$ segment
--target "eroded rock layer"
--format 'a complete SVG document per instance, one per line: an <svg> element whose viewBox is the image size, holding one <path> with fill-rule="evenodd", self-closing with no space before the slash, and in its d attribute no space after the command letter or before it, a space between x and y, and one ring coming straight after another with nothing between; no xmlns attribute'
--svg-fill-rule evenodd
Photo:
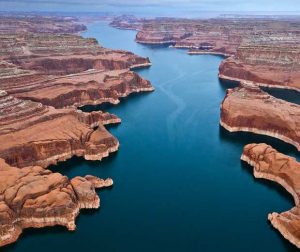
<svg viewBox="0 0 300 252"><path fill-rule="evenodd" d="M112 26L127 29L133 29L137 30L136 41L140 43L151 44L158 44L171 45L177 48L187 48L190 55L205 54L222 55L228 58L221 63L219 73L219 77L226 80L241 81L245 80L250 81L261 86L265 86L290 89L300 91L300 57L300 18L221 18L201 20L193 19L164 18L150 19L140 19L129 16L122 16L114 19L111 23Z"/></svg>
<svg viewBox="0 0 300 252"><path fill-rule="evenodd" d="M257 178L261 178L277 182L282 186L293 196L295 203L295 207L288 211L281 213L269 213L268 218L274 227L288 240L299 248L300 248L300 208L299 204L300 186L300 163L296 161L296 159L280 153L278 152L270 146L265 144L250 144L245 146L241 158L254 168L254 176Z"/></svg>
<svg viewBox="0 0 300 252"><path fill-rule="evenodd" d="M219 77L222 79L238 81L242 81L247 80L261 86L282 88L287 89L292 89L300 91L300 48L299 44L300 40L300 36L283 35L271 36L267 38L255 38L246 43L243 44L239 47L235 56L227 59L221 63Z"/></svg>
<svg viewBox="0 0 300 252"><path fill-rule="evenodd" d="M96 40L91 38L83 38L75 34L87 28L73 18L30 16L15 16L0 16L0 178L0 247L17 240L23 228L62 225L73 231L75 227L74 221L81 208L99 208L99 198L93 189L112 185L112 180L102 180L89 175L68 180L65 176L45 170L47 166L79 155L88 160L100 160L118 149L119 141L105 129L104 124L120 123L120 118L100 111L88 113L77 110L79 106L100 104L104 102L118 103L120 97L124 97L134 92L153 91L151 83L130 70L139 67L151 66L149 59L140 57L128 51L106 49L100 46Z"/></svg>
<svg viewBox="0 0 300 252"><path fill-rule="evenodd" d="M89 160L100 160L111 152L116 151L119 144L117 140L105 129L103 125L109 123L118 123L121 121L116 116L101 112L84 113L73 109L57 109L27 100L21 100L12 96L7 94L5 91L1 91L0 96L0 158L5 159L7 163L14 166L21 167L33 165L39 165L43 167L68 159L75 155L84 157Z"/></svg>
<svg viewBox="0 0 300 252"><path fill-rule="evenodd" d="M242 85L236 88L227 90L227 92L221 106L221 115L220 124L226 129L231 132L243 131L266 135L280 139L295 146L300 151L300 106L274 97L263 91L258 87L251 84L243 83Z"/></svg>
<svg viewBox="0 0 300 252"><path fill-rule="evenodd" d="M138 31L136 41L140 43L151 44L170 44L178 48L186 48L190 49L190 54L198 54L207 53L218 54L227 56L236 54L239 46L244 42L254 37L261 38L267 38L274 33L279 38L293 37L297 41L299 41L299 28L300 22L296 19L291 19L235 18L198 19L163 18L149 19L138 19L131 16L122 16L114 19L111 23L112 26L124 29L134 29Z"/></svg>
<svg viewBox="0 0 300 252"><path fill-rule="evenodd" d="M16 97L39 101L44 104L53 106L58 108L68 106L79 106L89 104L99 104L103 102L108 102L117 103L119 97L123 97L133 92L146 91L154 90L150 83L139 76L130 70L139 67L147 67L151 65L149 59L138 56L130 52L119 50L114 50L101 47L95 39L91 38L83 38L77 35L56 33L55 34L45 33L32 33L14 33L0 34L0 89L12 94Z"/></svg>
<svg viewBox="0 0 300 252"><path fill-rule="evenodd" d="M0 159L0 221L0 246L4 246L17 240L23 229L31 227L38 228L48 226L60 225L64 226L69 230L76 230L75 220L81 208L98 208L100 205L100 200L95 190L97 188L110 187L114 182L110 179L103 180L92 176L80 177L76 177L71 180L64 176L58 173L54 173L39 166L31 166L20 169L9 165L2 159Z"/></svg>
<svg viewBox="0 0 300 252"><path fill-rule="evenodd" d="M80 32L86 30L86 26L80 23L78 19L74 17L45 16L37 15L11 15L2 13L0 17L0 34L4 34L29 33L29 32L36 33L73 33Z"/></svg>

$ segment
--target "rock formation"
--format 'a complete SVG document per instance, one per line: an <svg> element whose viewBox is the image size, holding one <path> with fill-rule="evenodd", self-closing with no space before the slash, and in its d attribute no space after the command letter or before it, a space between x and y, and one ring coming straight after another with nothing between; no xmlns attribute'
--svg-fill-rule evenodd
<svg viewBox="0 0 300 252"><path fill-rule="evenodd" d="M176 48L184 48L189 49L188 54L192 55L205 54L219 55L229 57L221 63L219 74L220 79L235 81L250 81L261 86L300 90L300 34L299 29L300 21L296 18L234 18L198 19L163 18L149 19L139 19L129 16L123 16L114 19L110 24L114 27L137 30L136 41L140 43L149 44L154 44L171 45Z"/></svg>
<svg viewBox="0 0 300 252"><path fill-rule="evenodd" d="M254 167L254 176L257 178L262 178L277 182L282 186L293 196L295 203L295 207L288 211L281 213L272 213L268 215L268 218L276 229L287 239L299 248L300 248L300 207L299 203L300 189L300 163L296 161L296 159L285 155L278 152L270 146L263 144L250 144L245 146L241 158L243 160Z"/></svg>
<svg viewBox="0 0 300 252"><path fill-rule="evenodd" d="M137 30L136 41L140 43L149 44L159 44L172 45L177 48L183 48L190 49L189 54L214 54L228 56L235 55L240 45L247 41L259 38L267 39L272 35L278 42L284 38L294 42L293 45L296 45L299 40L299 31L297 27L299 20L290 19L246 18L226 18L204 19L161 18L151 19L140 19L129 16L121 16L113 20L110 24L114 27L125 29L133 29Z"/></svg>
<svg viewBox="0 0 300 252"><path fill-rule="evenodd" d="M89 160L100 160L111 152L116 151L119 144L117 140L105 129L103 125L109 123L118 123L121 121L116 116L101 112L84 113L73 109L57 109L27 100L21 100L12 96L8 95L5 91L1 91L0 98L0 158L4 159L8 164L19 167L38 165L45 167L67 159L73 156L83 156Z"/></svg>
<svg viewBox="0 0 300 252"><path fill-rule="evenodd" d="M80 177L76 177L71 180L64 176L58 173L54 173L39 166L31 166L20 169L9 165L2 159L0 159L0 221L0 247L13 242L17 240L23 229L31 227L38 228L48 226L60 225L64 226L69 230L75 230L76 226L75 221L80 209L89 208L98 208L100 205L100 200L95 191L96 188L110 187L113 183L112 179L103 180L92 176Z"/></svg>
<svg viewBox="0 0 300 252"><path fill-rule="evenodd" d="M49 16L33 15L35 14L29 15L26 14L22 15L6 14L2 13L0 17L0 34L9 34L32 33L74 33L81 32L86 30L86 26L80 23L78 19L74 17L69 17Z"/></svg>
<svg viewBox="0 0 300 252"><path fill-rule="evenodd" d="M236 88L227 90L227 92L221 106L221 115L220 124L230 132L243 131L266 135L280 139L295 146L300 151L300 106L274 97L263 91L258 87L254 85L246 83L242 83L242 85Z"/></svg>
<svg viewBox="0 0 300 252"><path fill-rule="evenodd" d="M300 91L300 48L299 44L300 40L300 36L288 36L281 34L282 35L273 36L263 39L263 37L255 38L248 42L243 44L239 47L235 56L227 59L221 63L219 77L226 80L241 81L247 80L260 86L281 88L288 89L292 89Z"/></svg>
<svg viewBox="0 0 300 252"><path fill-rule="evenodd" d="M81 156L88 160L100 160L118 149L119 141L105 129L104 125L122 122L117 116L100 111L88 113L77 110L79 106L100 104L104 102L118 103L120 97L124 97L134 92L153 91L151 83L130 70L151 65L150 60L126 51L102 48L95 39L83 37L73 34L87 29L77 19L65 17L25 16L0 16L0 178L0 246L15 242L24 228L62 225L71 230L75 229L75 219L81 208L99 208L99 198L95 192L95 188L112 186L112 179L102 180L89 175L71 179L44 169L48 166L75 156Z"/></svg>
<svg viewBox="0 0 300 252"><path fill-rule="evenodd" d="M87 39L74 35L59 34L53 35L37 33L39 34L11 35L2 35L0 42L2 50L0 48L0 65L0 89L17 97L41 102L46 105L50 105L59 108L69 106L78 106L90 104L99 104L103 102L108 102L117 103L119 97L123 97L128 95L133 92L148 91L154 90L151 84L130 70L139 67L146 67L150 65L149 59L137 56L132 53L124 51L107 49L99 46L95 39Z"/></svg>

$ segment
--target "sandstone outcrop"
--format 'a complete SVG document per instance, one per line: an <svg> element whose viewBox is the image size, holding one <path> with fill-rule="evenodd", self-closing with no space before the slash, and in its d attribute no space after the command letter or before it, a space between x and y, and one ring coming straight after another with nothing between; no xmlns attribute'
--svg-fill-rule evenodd
<svg viewBox="0 0 300 252"><path fill-rule="evenodd" d="M154 90L149 81L145 80L135 73L129 70L131 69L150 66L151 64L148 58L143 58L126 51L106 49L98 45L96 39L85 39L79 36L62 34L39 34L11 35L0 35L0 45L2 45L0 52L0 89L17 97L31 100L41 102L46 105L50 105L58 108L70 106L80 106L90 104L98 104L105 102L118 103L118 98L126 96L133 92L148 91Z"/></svg>
<svg viewBox="0 0 300 252"><path fill-rule="evenodd" d="M86 30L86 26L80 23L80 22L77 18L73 17L46 16L36 15L11 15L2 13L0 17L0 34L9 34L32 33L74 33L81 32Z"/></svg>
<svg viewBox="0 0 300 252"><path fill-rule="evenodd" d="M65 160L74 156L83 156L89 160L100 160L111 152L117 151L119 145L118 141L105 129L103 125L109 123L118 123L121 121L116 116L101 112L86 113L72 109L57 109L27 100L21 100L12 96L8 95L5 91L1 91L0 98L0 158L4 159L8 164L19 167L35 165L39 165L43 167Z"/></svg>
<svg viewBox="0 0 300 252"><path fill-rule="evenodd" d="M265 144L250 144L245 146L241 158L243 160L254 167L254 176L257 178L262 178L276 182L285 188L294 198L295 206L291 210L281 213L269 213L268 218L274 227L288 240L299 248L300 248L300 208L299 204L300 188L300 163L296 161L296 159L280 153L278 152L270 146Z"/></svg>
<svg viewBox="0 0 300 252"><path fill-rule="evenodd" d="M16 241L21 233L23 229L32 227L37 228L48 226L60 225L64 226L69 230L76 230L75 220L81 209L99 208L100 204L100 199L95 191L96 188L110 187L113 183L112 179L103 180L90 175L85 177L76 177L70 180L66 177L58 173L54 173L39 166L31 166L20 169L9 165L2 159L0 159L0 221L0 247Z"/></svg>
<svg viewBox="0 0 300 252"><path fill-rule="evenodd" d="M153 89L149 81L147 81L134 72L124 69L126 70L113 70L109 71L101 70L94 70L86 71L75 74L60 76L52 76L32 75L10 78L11 82L8 82L0 77L0 88L4 89L9 93L19 98L40 102L43 104L52 106L56 108L71 107L79 107L85 105L95 105L107 102L114 104L119 103L119 98L128 96L128 94L145 91L152 91Z"/></svg>
<svg viewBox="0 0 300 252"><path fill-rule="evenodd" d="M151 84L130 70L137 67L150 66L149 58L143 58L126 51L102 48L95 39L82 37L72 34L61 33L61 29L65 29L75 24L73 19L54 17L32 17L22 16L17 18L16 27L24 27L24 32L14 32L13 17L2 17L2 31L0 35L0 87L1 93L0 102L1 110L0 138L5 142L0 149L0 156L10 164L20 167L34 165L47 166L76 155L91 160L99 159L118 149L118 141L105 130L104 124L121 122L116 116L100 112L89 114L76 111L76 107L87 105L95 105L105 102L118 103L120 97L124 97L134 92L147 91L153 91ZM42 24L47 23L44 28L38 28L35 23L41 20ZM58 110L52 107L59 108L71 108ZM74 32L71 28L68 33Z"/></svg>
<svg viewBox="0 0 300 252"><path fill-rule="evenodd" d="M284 38L294 42L294 46L299 39L299 31L296 26L300 21L292 19L244 18L226 18L204 19L190 19L170 18L140 19L129 16L121 16L113 20L110 24L114 27L125 29L133 29L137 30L136 41L140 43L149 44L159 44L172 45L177 48L183 48L190 49L189 54L208 54L208 53L227 56L235 55L240 45L247 41L259 38L268 39L271 35L275 38L280 40Z"/></svg>
<svg viewBox="0 0 300 252"><path fill-rule="evenodd" d="M136 41L145 44L170 45L176 48L182 48L189 49L188 54L192 55L207 54L218 55L228 57L220 64L219 75L220 79L240 82L244 80L249 81L261 86L289 89L300 91L300 46L299 19L289 18L229 18L201 19L160 18L152 19L140 19L129 16L123 16L114 19L111 23L112 26L124 29L133 29L137 30Z"/></svg>
<svg viewBox="0 0 300 252"><path fill-rule="evenodd" d="M0 182L0 247L16 241L24 228L62 225L71 230L75 230L75 219L81 208L98 208L100 201L94 189L111 186L112 179L103 180L89 175L71 179L45 169L48 166L75 156L81 156L88 160L100 160L118 149L120 142L105 129L104 125L122 122L117 116L100 111L88 113L76 109L81 106L100 104L104 102L118 103L120 97L124 97L134 92L153 91L151 83L130 70L137 68L151 66L148 58L140 57L130 52L103 48L94 38L84 38L75 34L86 29L76 18L31 16L6 16L0 15Z"/></svg>
<svg viewBox="0 0 300 252"><path fill-rule="evenodd" d="M250 81L260 86L290 89L300 91L300 48L299 44L300 40L300 36L287 36L283 35L271 36L267 38L256 38L247 43L241 45L238 49L236 55L223 61L220 66L219 76L221 79L237 81Z"/></svg>
<svg viewBox="0 0 300 252"><path fill-rule="evenodd" d="M236 88L227 90L227 92L221 106L221 115L220 124L226 129L231 132L243 131L266 135L280 139L295 146L300 151L300 106L274 97L263 91L258 87L254 85L246 83L243 83L242 85Z"/></svg>

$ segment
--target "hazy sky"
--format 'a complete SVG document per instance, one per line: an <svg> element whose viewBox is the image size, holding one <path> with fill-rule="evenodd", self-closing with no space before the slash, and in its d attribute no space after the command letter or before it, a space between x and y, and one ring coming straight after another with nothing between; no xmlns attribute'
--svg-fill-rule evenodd
<svg viewBox="0 0 300 252"><path fill-rule="evenodd" d="M132 9L132 12L138 11L139 9L144 11L149 10L165 10L169 8L169 12L174 9L180 10L181 8L196 11L236 12L243 11L275 12L279 11L286 12L293 11L300 12L300 0L184 0L107 0L31 0L0 0L0 10L7 11L85 11L89 12L96 11L114 11L118 10L128 12Z"/></svg>

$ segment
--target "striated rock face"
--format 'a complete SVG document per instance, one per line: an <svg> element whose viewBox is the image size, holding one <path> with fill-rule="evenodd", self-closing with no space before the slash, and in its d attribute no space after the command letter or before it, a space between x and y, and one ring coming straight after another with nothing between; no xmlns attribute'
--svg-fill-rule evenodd
<svg viewBox="0 0 300 252"><path fill-rule="evenodd" d="M149 44L156 44L171 45L177 48L187 48L190 55L207 54L219 55L229 57L221 63L219 71L219 77L226 80L239 81L247 80L262 86L292 89L300 91L300 33L299 29L300 25L300 20L296 18L285 19L257 18L222 18L202 20L192 19L165 18L149 19L139 19L129 16L124 16L113 19L111 26L127 29L137 29L136 41L140 43Z"/></svg>
<svg viewBox="0 0 300 252"><path fill-rule="evenodd" d="M119 97L125 97L132 93L144 91L152 91L154 90L149 81L147 81L134 72L125 69L125 70L100 71L96 70L87 71L65 76L57 76L59 77L47 76L47 77L38 75L16 78L15 77L13 86L0 78L0 87L4 89L9 93L19 98L40 102L43 104L52 106L56 108L70 107L71 106L77 107L85 105L91 105L100 104L104 102L109 102L115 104L119 103ZM36 79L34 83L29 81L31 79ZM28 85L25 84L28 78Z"/></svg>
<svg viewBox="0 0 300 252"><path fill-rule="evenodd" d="M96 39L90 38L82 38L81 36L70 34L28 33L24 34L0 34L0 60L6 60L22 68L22 69L39 71L45 74L55 74L59 75L66 74L70 74L91 69L106 70L113 70L129 68L141 65L150 65L149 59L138 56L130 52L119 50L114 50L101 47L98 43Z"/></svg>
<svg viewBox="0 0 300 252"><path fill-rule="evenodd" d="M133 29L137 30L136 41L140 43L149 44L161 44L172 45L177 48L185 48L190 49L189 54L214 54L228 56L237 54L237 50L241 44L254 38L264 38L264 40L275 34L273 37L280 40L287 37L294 42L299 41L299 20L289 19L268 19L236 18L198 19L165 18L147 19L138 19L131 16L123 16L114 19L111 23L112 26L124 29Z"/></svg>
<svg viewBox="0 0 300 252"><path fill-rule="evenodd" d="M39 166L31 166L20 169L9 165L2 159L0 159L0 221L0 246L4 246L17 240L23 229L31 227L38 228L49 226L60 225L64 226L69 230L76 230L75 220L81 208L98 208L100 205L100 200L95 191L96 188L110 187L113 183L111 179L103 180L92 176L80 177L76 177L71 180L64 176L58 173L54 173Z"/></svg>
<svg viewBox="0 0 300 252"><path fill-rule="evenodd" d="M250 144L245 146L241 158L254 168L254 176L257 178L262 178L277 182L282 186L293 196L295 203L295 207L288 211L281 213L272 213L268 215L268 218L276 229L288 240L299 248L300 248L300 208L299 204L300 186L300 163L293 158L280 153L271 147L265 144Z"/></svg>
<svg viewBox="0 0 300 252"><path fill-rule="evenodd" d="M300 151L300 106L274 97L264 92L257 87L249 84L244 83L241 86L234 89L228 89L221 106L221 115L220 124L230 132L243 131L266 135L280 139L295 146Z"/></svg>
<svg viewBox="0 0 300 252"><path fill-rule="evenodd" d="M61 17L33 15L20 15L16 16L7 14L8 15L2 14L0 17L0 34L25 33L33 32L34 33L73 33L80 32L86 30L86 25L80 24L78 19L74 17Z"/></svg>
<svg viewBox="0 0 300 252"><path fill-rule="evenodd" d="M17 97L36 101L59 108L69 106L79 106L89 104L99 104L103 102L108 102L117 103L119 97L123 97L135 92L154 90L150 83L128 69L140 67L146 67L151 65L149 59L137 56L132 53L124 51L107 49L100 47L95 39L87 39L74 35L59 34L53 35L37 33L39 34L13 35L2 35L0 42L2 50L0 48L0 88Z"/></svg>
<svg viewBox="0 0 300 252"><path fill-rule="evenodd" d="M79 155L88 160L100 160L118 149L120 142L105 129L104 125L122 122L118 117L101 111L86 113L76 109L77 107L90 104L100 104L104 102L118 103L120 97L124 97L134 92L153 91L151 83L130 70L135 68L151 66L149 59L140 57L130 52L102 48L95 39L88 39L72 34L84 30L85 26L78 23L78 19L70 18L30 16L0 16L0 183L0 247L16 241L23 228L62 225L71 230L75 229L75 219L81 208L98 208L100 200L94 189L110 186L114 182L110 179L104 180L88 175L83 178L77 177L70 180L60 174L45 170L47 166Z"/></svg>
<svg viewBox="0 0 300 252"><path fill-rule="evenodd" d="M289 89L300 91L300 48L299 44L300 40L300 35L278 34L266 38L262 37L258 38L254 38L246 43L243 44L239 47L235 56L223 61L220 67L219 76L222 79L240 81L247 80L261 86L273 87Z"/></svg>
<svg viewBox="0 0 300 252"><path fill-rule="evenodd" d="M0 139L1 143L0 150L0 157L6 160L7 163L11 165L21 167L33 165L39 165L43 167L65 160L74 156L83 156L89 160L100 160L111 152L117 151L119 145L118 141L105 129L103 125L109 123L117 123L121 121L115 116L100 112L85 113L71 109L56 109L35 102L17 99L9 95L4 91L1 91L0 98Z"/></svg>
<svg viewBox="0 0 300 252"><path fill-rule="evenodd" d="M147 91L153 91L151 84L129 69L151 65L149 59L140 57L132 53L120 50L112 50L101 47L95 39L86 39L76 35L63 33L57 27L65 28L75 24L73 19L53 17L21 17L17 17L16 28L22 21L25 32L14 33L13 17L0 17L5 21L1 24L2 30L0 37L0 88L1 92L0 101L1 116L0 131L0 139L5 142L0 149L0 156L10 164L20 167L39 164L44 167L75 155L84 157L91 160L99 159L118 149L118 141L105 130L104 124L121 122L116 116L100 112L89 114L76 111L74 107L105 102L118 103L120 97L124 97L134 92ZM41 24L49 23L49 26L38 29L34 22L39 22L42 18ZM73 107L73 109L56 110L52 107L58 108ZM50 28L51 34L43 30Z"/></svg>

